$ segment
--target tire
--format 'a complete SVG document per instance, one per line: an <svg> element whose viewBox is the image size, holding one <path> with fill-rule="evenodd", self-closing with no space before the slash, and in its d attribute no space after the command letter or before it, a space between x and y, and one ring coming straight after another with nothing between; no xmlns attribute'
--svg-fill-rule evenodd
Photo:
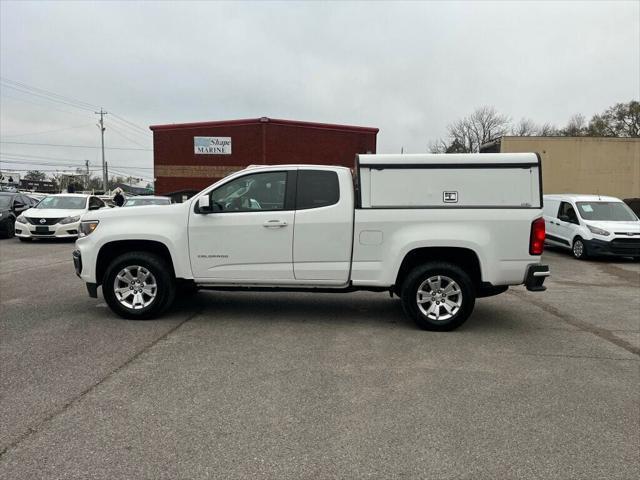
<svg viewBox="0 0 640 480"><path fill-rule="evenodd" d="M572 247L572 253L575 259L584 260L588 258L588 253L586 245L581 237L575 237Z"/></svg>
<svg viewBox="0 0 640 480"><path fill-rule="evenodd" d="M24 242L31 242L32 240L32 238L28 238L18 237L19 239L19 241Z"/></svg>
<svg viewBox="0 0 640 480"><path fill-rule="evenodd" d="M171 268L164 259L154 254L140 251L125 253L115 258L108 266L103 278L102 289L105 300L113 312L123 318L135 320L147 320L157 318L172 304L175 297L175 280L171 272ZM128 293L127 288L133 293Z"/></svg>
<svg viewBox="0 0 640 480"><path fill-rule="evenodd" d="M451 331L463 324L471 314L473 310L476 296L472 281L467 273L456 265L444 262L431 262L415 268L407 275L402 285L401 294L402 307L407 317L415 321L421 329L433 331ZM440 292L448 290L452 292L441 302ZM429 299L428 293L434 293L433 300ZM419 305L419 300L423 301Z"/></svg>
<svg viewBox="0 0 640 480"><path fill-rule="evenodd" d="M15 235L15 222L10 219L8 219L6 227L6 231L4 232L3 233L1 238L8 238L6 239L13 238Z"/></svg>

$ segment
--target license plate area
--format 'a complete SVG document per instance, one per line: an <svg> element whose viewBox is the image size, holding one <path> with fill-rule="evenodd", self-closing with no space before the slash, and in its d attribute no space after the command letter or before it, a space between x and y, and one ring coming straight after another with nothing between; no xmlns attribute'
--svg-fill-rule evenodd
<svg viewBox="0 0 640 480"><path fill-rule="evenodd" d="M49 233L49 227L45 226L36 226L35 228L35 232L38 233Z"/></svg>

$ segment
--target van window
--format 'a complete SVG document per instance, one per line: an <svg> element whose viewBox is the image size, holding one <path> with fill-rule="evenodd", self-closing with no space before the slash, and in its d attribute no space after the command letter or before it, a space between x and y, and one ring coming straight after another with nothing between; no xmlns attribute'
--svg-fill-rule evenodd
<svg viewBox="0 0 640 480"><path fill-rule="evenodd" d="M582 218L586 220L603 221L633 221L637 219L631 209L624 202L616 202L598 201L596 202L577 202L578 209Z"/></svg>
<svg viewBox="0 0 640 480"><path fill-rule="evenodd" d="M572 223L579 224L578 218L575 211L573 207L570 203L566 202L561 202L558 214L558 218L560 219L566 221Z"/></svg>
<svg viewBox="0 0 640 480"><path fill-rule="evenodd" d="M297 176L296 207L297 210L324 207L338 203L339 199L339 183L337 173L333 171L315 170L298 170Z"/></svg>

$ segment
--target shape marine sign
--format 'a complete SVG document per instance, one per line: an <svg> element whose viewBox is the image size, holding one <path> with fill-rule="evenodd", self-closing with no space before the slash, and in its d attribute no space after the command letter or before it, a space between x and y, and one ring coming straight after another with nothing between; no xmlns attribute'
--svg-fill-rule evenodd
<svg viewBox="0 0 640 480"><path fill-rule="evenodd" d="M232 144L231 137L194 137L194 154L207 154L230 155L232 152Z"/></svg>

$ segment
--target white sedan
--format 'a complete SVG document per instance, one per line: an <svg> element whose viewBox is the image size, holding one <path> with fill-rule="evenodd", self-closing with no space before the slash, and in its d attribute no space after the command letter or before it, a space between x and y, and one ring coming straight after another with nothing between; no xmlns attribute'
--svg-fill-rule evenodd
<svg viewBox="0 0 640 480"><path fill-rule="evenodd" d="M35 238L74 238L78 236L80 217L89 210L96 210L105 207L105 203L97 196L78 194L61 194L44 197L35 207L25 211L17 217L15 224L15 236L22 241L29 241Z"/></svg>

